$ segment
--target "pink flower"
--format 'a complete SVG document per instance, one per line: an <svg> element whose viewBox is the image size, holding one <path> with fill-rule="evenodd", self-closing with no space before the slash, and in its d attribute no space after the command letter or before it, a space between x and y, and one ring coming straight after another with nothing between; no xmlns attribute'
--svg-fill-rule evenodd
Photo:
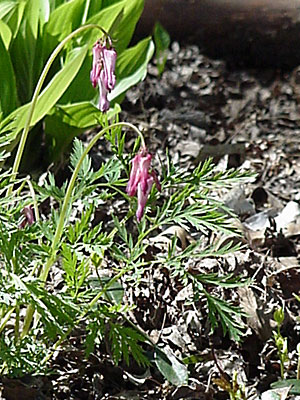
<svg viewBox="0 0 300 400"><path fill-rule="evenodd" d="M103 57L104 61L103 64L104 76L105 84L108 90L112 90L114 88L116 81L115 72L114 74L116 61L117 54L114 48L108 49L104 46L103 49Z"/></svg>
<svg viewBox="0 0 300 400"><path fill-rule="evenodd" d="M147 201L149 195L152 188L152 186L154 182L153 176L149 176L147 180L146 181L146 185L145 190L143 190L142 185L138 184L137 194L138 198L138 206L136 214L136 216L139 223L144 213L144 211Z"/></svg>
<svg viewBox="0 0 300 400"><path fill-rule="evenodd" d="M140 149L139 153L136 155L132 161L132 166L129 181L127 185L126 191L129 196L134 196L137 192L138 202L138 206L136 214L139 223L143 215L147 200L151 190L154 183L159 191L161 190L161 186L159 181L154 171L149 169L150 167L152 156L145 147Z"/></svg>
<svg viewBox="0 0 300 400"><path fill-rule="evenodd" d="M110 47L109 50L106 46L106 40L102 41L98 40L93 47L93 62L92 69L90 74L90 78L93 86L97 87L98 84L100 95L99 104L99 108L103 113L109 109L109 102L107 98L108 93L114 88L116 82L115 71L115 67L117 54L114 48Z"/></svg>
<svg viewBox="0 0 300 400"><path fill-rule="evenodd" d="M93 47L93 64L92 69L90 75L90 77L93 87L96 88L100 77L100 73L102 68L102 47L100 43L101 42L96 42L94 46Z"/></svg>
<svg viewBox="0 0 300 400"><path fill-rule="evenodd" d="M100 97L99 100L99 109L103 112L107 111L109 108L109 102L107 98L108 92L109 92L105 84L104 77L104 70L101 70L100 75L100 77L98 81Z"/></svg>
<svg viewBox="0 0 300 400"><path fill-rule="evenodd" d="M25 206L23 210L22 211L23 216L24 214L24 218L22 222L20 223L19 228L22 229L27 225L31 226L34 222L35 220L32 207L30 206Z"/></svg>

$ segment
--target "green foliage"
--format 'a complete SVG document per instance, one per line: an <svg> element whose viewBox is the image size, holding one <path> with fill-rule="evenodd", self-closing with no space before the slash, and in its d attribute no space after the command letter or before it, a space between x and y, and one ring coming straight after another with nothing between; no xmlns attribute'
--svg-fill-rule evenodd
<svg viewBox="0 0 300 400"><path fill-rule="evenodd" d="M71 296L76 298L80 289L83 285L89 273L89 267L85 259L79 261L76 252L72 252L71 248L63 244L62 253L63 257L62 266L66 274L65 279L66 284L69 288Z"/></svg>
<svg viewBox="0 0 300 400"><path fill-rule="evenodd" d="M300 383L299 379L286 379L275 382L274 381L271 385L271 388L274 389L286 388L290 388L289 393L289 394L294 395L299 395L300 393Z"/></svg>
<svg viewBox="0 0 300 400"><path fill-rule="evenodd" d="M141 366L153 365L174 385L184 385L188 379L187 367L168 349L163 349L151 341L150 337L131 321L130 312L136 307L125 291L131 286L138 285L147 268L163 268L183 286L191 285L193 292L190 302L207 304L203 310L212 332L219 324L233 340L239 340L244 327L242 320L243 314L237 305L226 300L226 293L248 282L232 275L196 273L186 266L205 257L222 257L240 247L231 241L224 244L207 245L205 238L212 233L240 236L234 225L232 212L210 195L214 187L228 187L249 179L250 174L236 170L217 172L210 159L191 171L174 166L169 158L161 174L162 195L153 186L142 221L136 223L137 200L127 195L125 188L128 180L131 156L124 154L126 134L122 132L122 126L133 129L139 136L133 147L134 154L144 141L140 132L132 125L118 122L119 105L127 89L145 77L148 63L154 52L152 38L146 38L131 48L127 48L143 7L143 0L86 1L82 0L30 0L23 1L3 1L0 7L0 63L2 74L0 108L0 159L3 164L20 141L12 171L1 172L0 181L0 335L0 352L3 362L1 373L17 376L27 373L46 371L48 362L55 350L64 345L75 327L80 326L86 333L85 347L87 357L98 346L105 345L114 362L129 364L133 358ZM91 65L91 47L99 35L99 31L86 29L85 24L97 24L110 33L118 53L116 72L118 82L109 99L114 106L103 116L95 106L97 98L88 78ZM17 175L25 144L27 145L26 168L32 167L38 158L42 134L47 148L43 155L46 162L58 160L62 151L73 141L73 149L70 158L71 179L58 186L54 175L49 173L36 183L27 178L19 179ZM175 233L159 254L152 251L155 238L174 225L193 235L193 241L180 247ZM113 156L95 171L88 153L101 137L108 142ZM162 27L158 24L155 29L159 72L163 71L169 39ZM103 127L86 145L74 137L85 130L99 125ZM26 211L34 216L29 221ZM110 119L118 121L109 126ZM27 142L27 134L30 129L31 134Z"/></svg>
<svg viewBox="0 0 300 400"><path fill-rule="evenodd" d="M160 348L156 347L155 351L154 356L155 363L158 369L166 379L174 385L180 386L186 384L188 380L188 371L185 365L178 360L172 353L170 350L166 351L162 351Z"/></svg>
<svg viewBox="0 0 300 400"><path fill-rule="evenodd" d="M37 331L37 335L32 335L28 336L17 343L7 336L0 336L0 355L2 372L11 377L21 377L25 374L38 374L40 373L45 374L45 367L41 365L41 362L47 353L47 344L40 340L36 340L38 333Z"/></svg>
<svg viewBox="0 0 300 400"><path fill-rule="evenodd" d="M281 328L284 322L285 315L282 307L278 307L273 314L273 317L277 325L277 330L273 332L273 336L278 356L280 362L280 366L281 380L271 383L271 389L263 393L263 396L276 399L275 400L279 399L280 395L280 389L286 389L286 394L288 393L291 395L300 395L300 345L298 342L297 349L297 364L296 379L291 378L289 379L284 379L287 372L290 368L286 368L292 354L289 354L288 345L288 338L282 336L281 332ZM300 302L300 297L294 293L295 298Z"/></svg>
<svg viewBox="0 0 300 400"><path fill-rule="evenodd" d="M273 333L274 338L278 356L280 361L280 365L281 379L284 379L284 374L285 364L289 361L288 348L288 342L286 337L283 337L280 331L282 325L284 320L284 311L281 307L275 311L273 316L275 321L277 324L277 331Z"/></svg>
<svg viewBox="0 0 300 400"><path fill-rule="evenodd" d="M154 46L153 42L149 36L133 47L124 51L120 56L119 62L116 67L116 73L121 79L117 83L115 88L109 96L110 100L121 101L125 94L125 93L129 88L145 78L147 71L147 66L154 52Z"/></svg>
<svg viewBox="0 0 300 400"><path fill-rule="evenodd" d="M131 355L140 365L149 365L149 360L144 354L138 342L144 342L145 340L144 336L140 334L137 330L114 323L110 323L110 331L109 336L111 343L112 352L113 358L117 365L120 361L122 356L127 365L129 365L130 360L129 356Z"/></svg>
<svg viewBox="0 0 300 400"><path fill-rule="evenodd" d="M172 384L183 385L188 379L187 367L169 350L154 346L146 333L140 331L130 320L127 313L135 307L134 303L128 303L124 285L138 285L146 267L152 266L168 268L171 279L178 279L185 287L192 282L193 294L189 301L195 303L205 301L207 317L212 331L220 324L225 334L229 334L232 339L239 340L243 332L242 313L238 306L220 297L220 291L232 289L250 283L231 274L225 275L214 273L196 273L186 268L186 264L208 257L222 257L239 247L231 242L207 246L203 245L203 237L211 231L238 236L238 231L232 226L232 215L223 205L210 197L210 188L220 185L219 178L225 186L249 178L249 174L238 171L216 172L210 160L199 166L192 172L182 171L169 162L162 179L162 193L158 198L156 189L152 190L144 218L132 231L132 218L136 208L135 199L130 199L125 192L130 159L124 152L125 135L118 126L108 130L105 137L110 143L113 156L94 171L90 157L86 153L86 148L79 139L74 140L70 163L71 174L77 174L71 193L67 182L58 188L54 175L48 173L41 183L31 185L31 191L27 191L28 178L14 182L17 188L8 195L4 195L8 184L12 185L13 180L8 172L2 174L0 182L0 256L1 275L0 308L2 317L0 327L3 353L10 345L18 360L7 356L3 365L3 372L17 375L44 368L56 347L48 344L59 338L57 346L63 342L78 324L86 328L86 354L93 352L95 347L104 342L109 348L115 363L125 362L129 364L132 358L142 365L153 364ZM144 254L151 253L151 238L175 224L194 234L195 241L180 250L176 235L171 239L170 244L157 255L146 259ZM20 223L24 220L23 207L35 204L49 204L49 210L31 226L25 225L21 230ZM102 206L107 210L113 207L116 197L129 205L123 216L112 213L106 216L106 221L95 222L95 214ZM46 265L57 265L61 275L62 288L53 290L50 283L44 284L44 270ZM26 331L27 324L22 325L19 314L25 310L34 320L33 328L39 332L35 339L38 350L36 356L26 342L32 338L32 330ZM153 348L154 357L149 357L145 351L145 343ZM7 325L12 319L15 330L7 329ZM60 228L62 236L53 244ZM107 263L111 266L108 271L102 268ZM70 191L70 197L64 210L64 205ZM64 212L63 226L60 221ZM140 144L138 139L135 148Z"/></svg>
<svg viewBox="0 0 300 400"><path fill-rule="evenodd" d="M163 73L167 59L168 51L168 49L170 45L170 37L168 33L159 22L156 22L155 26L154 27L154 38L156 50L156 65L160 76Z"/></svg>
<svg viewBox="0 0 300 400"><path fill-rule="evenodd" d="M0 56L1 78L0 89L1 93L0 106L0 150L11 151L18 143L27 119L31 99L43 68L56 46L73 31L81 26L94 23L103 27L112 37L118 54L117 65L117 87L112 91L110 100L121 101L127 89L145 77L148 62L153 53L153 44L150 37L130 49L126 50L143 9L143 0L118 0L112 2L93 0L88 2L84 0L29 0L27 1L2 1L0 8ZM67 44L60 55L60 59L54 61L37 102L31 124L32 128L40 121L46 122L36 128L31 142L26 151L31 156L25 156L23 167L27 169L40 168L42 135L46 136L47 151L43 155L44 167L53 161L57 161L60 153L66 149L74 137L86 129L96 126L103 117L96 107L98 94L90 83L89 76L92 63L91 47L99 37L99 30L91 29L75 38ZM119 109L116 104L113 114L118 113Z"/></svg>
<svg viewBox="0 0 300 400"><path fill-rule="evenodd" d="M211 295L206 291L204 291L207 301L209 315L209 319L211 324L211 329L214 330L218 325L218 321L220 321L224 334L228 332L231 338L237 341L239 340L243 334L243 330L245 327L244 323L241 321L241 317L246 315L241 311L239 307L234 306L229 302L223 300Z"/></svg>
<svg viewBox="0 0 300 400"><path fill-rule="evenodd" d="M1 97L0 100L0 111L2 115L7 115L14 110L17 104L17 97L16 82L12 64L11 60L5 46L3 37L0 37L0 54L2 55L0 58L0 67L2 72L5 79L1 79L0 86ZM7 82L11 83L8 86Z"/></svg>
<svg viewBox="0 0 300 400"><path fill-rule="evenodd" d="M213 379L214 383L222 390L227 392L230 396L230 400L246 400L247 398L245 393L245 389L244 385L239 384L238 381L238 373L234 370L232 381L228 380L225 374L223 375L219 378Z"/></svg>

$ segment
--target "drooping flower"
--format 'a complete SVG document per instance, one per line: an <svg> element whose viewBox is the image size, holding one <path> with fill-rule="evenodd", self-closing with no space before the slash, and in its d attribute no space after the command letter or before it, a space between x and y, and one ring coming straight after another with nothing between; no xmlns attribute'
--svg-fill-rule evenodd
<svg viewBox="0 0 300 400"><path fill-rule="evenodd" d="M102 51L102 47L100 42L96 42L94 46L92 51L93 53L93 62L92 69L90 75L90 77L93 87L96 88L100 77L100 73L102 68L102 57L101 55Z"/></svg>
<svg viewBox="0 0 300 400"><path fill-rule="evenodd" d="M109 102L107 96L109 92L105 84L104 77L104 70L101 70L100 75L100 77L98 81L100 97L99 98L99 107L100 111L104 112L108 110L109 108Z"/></svg>
<svg viewBox="0 0 300 400"><path fill-rule="evenodd" d="M23 210L22 211L23 216L24 214L24 218L20 224L19 227L21 229L25 228L26 225L31 226L34 222L35 220L33 210L31 206L25 206Z"/></svg>
<svg viewBox="0 0 300 400"><path fill-rule="evenodd" d="M136 216L139 223L143 215L147 200L151 190L154 183L159 191L161 190L161 186L156 174L150 167L152 156L145 147L142 147L137 155L133 158L132 162L132 166L130 176L127 186L126 191L129 196L135 196L137 192L138 202L138 206Z"/></svg>
<svg viewBox="0 0 300 400"><path fill-rule="evenodd" d="M117 54L114 48L107 49L104 45L103 50L103 60L104 58L103 67L105 84L107 88L109 91L113 89L115 85L116 81L115 72L115 67Z"/></svg>
<svg viewBox="0 0 300 400"><path fill-rule="evenodd" d="M114 88L116 82L115 71L115 66L116 62L117 54L114 48L110 44L110 48L107 48L106 44L106 40L98 40L93 47L93 62L92 69L90 74L90 78L93 86L97 87L98 84L100 94L99 105L100 111L104 112L109 109L109 102L107 96L110 91Z"/></svg>
<svg viewBox="0 0 300 400"><path fill-rule="evenodd" d="M137 192L138 202L138 206L136 214L136 216L139 223L144 213L144 211L147 201L149 195L152 188L152 186L154 182L153 176L149 176L147 180L146 181L146 185L144 191L141 184L138 184Z"/></svg>

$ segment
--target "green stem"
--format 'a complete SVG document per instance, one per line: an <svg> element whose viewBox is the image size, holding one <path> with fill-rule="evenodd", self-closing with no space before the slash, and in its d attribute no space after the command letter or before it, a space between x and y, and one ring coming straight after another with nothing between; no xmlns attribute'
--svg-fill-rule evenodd
<svg viewBox="0 0 300 400"><path fill-rule="evenodd" d="M94 24L88 24L77 29L67 36L54 50L50 56L41 74L35 89L24 128L22 132L17 152L12 169L12 177L15 178L18 172L25 146L34 112L38 99L41 90L47 75L55 59L68 41L70 40L79 33L85 30L95 28L101 30L108 37L108 33L98 25ZM63 227L64 220L68 205L65 200L59 222L52 245L52 253L41 273L41 279L45 282L52 264L54 263L56 255L56 247L60 239ZM34 313L34 306L28 305L23 328L21 335L21 339L28 333ZM36 202L32 185L29 184L30 189L34 202L34 208L36 220L39 219L38 207ZM70 197L79 169L77 167L75 176L73 172L74 179L69 185L69 194L68 201ZM3 322L0 327L0 331L3 329L13 311L8 313L2 321ZM11 195L13 190L13 182L7 190L7 196ZM139 135L143 138L140 132L137 128L130 124L126 125L137 131Z"/></svg>
<svg viewBox="0 0 300 400"><path fill-rule="evenodd" d="M298 342L297 349L298 360L297 363L297 380L300 380L300 345Z"/></svg>
<svg viewBox="0 0 300 400"><path fill-rule="evenodd" d="M16 305L15 314L16 314L15 321L15 343L17 343L19 339L20 329L20 304Z"/></svg>
<svg viewBox="0 0 300 400"><path fill-rule="evenodd" d="M87 18L90 5L90 0L86 0L85 8L84 11L81 23L83 26L86 22Z"/></svg>
<svg viewBox="0 0 300 400"><path fill-rule="evenodd" d="M20 337L20 339L22 339L27 335L30 328L31 324L35 309L34 308L32 304L30 304L27 309L26 312L23 328Z"/></svg>
<svg viewBox="0 0 300 400"><path fill-rule="evenodd" d="M69 206L71 202L72 193L74 188L76 179L81 168L82 163L89 152L98 140L110 129L121 126L124 127L124 126L133 129L141 138L141 142L144 146L144 139L142 133L135 126L130 123L122 122L118 122L106 127L99 132L89 143L82 154L74 170L68 185L66 192L59 219L54 236L51 247L51 254L42 270L40 275L40 279L42 282L46 282L49 272L51 267L55 261L59 243L62 235L66 217ZM24 337L29 331L33 315L33 307L29 305L26 315L23 329L21 337Z"/></svg>
<svg viewBox="0 0 300 400"><path fill-rule="evenodd" d="M100 29L103 33L107 34L101 27L95 24L90 24L81 27L69 34L54 50L50 56L41 74L35 89L32 99L28 114L26 121L20 140L16 156L14 162L12 170L12 175L13 179L17 175L24 150L30 127L37 101L42 87L46 77L52 64L57 56L63 48L67 42L79 33L83 31L88 29L95 28ZM14 186L10 186L7 192L7 196L11 194Z"/></svg>
<svg viewBox="0 0 300 400"><path fill-rule="evenodd" d="M0 325L0 335L1 333L5 327L11 316L15 309L15 307L11 307L9 311L6 314L1 320Z"/></svg>
<svg viewBox="0 0 300 400"><path fill-rule="evenodd" d="M81 322L86 315L87 315L90 310L106 292L111 285L117 280L125 273L128 272L128 268L127 270L123 270L118 274L112 278L94 298L90 303L86 310L82 313L75 323L75 325ZM41 363L42 365L49 361L49 360L58 348L70 334L74 328L72 327L67 330L67 331L54 345L51 352L43 359ZM130 320L125 316L123 315L124 320L128 323L135 329L154 347L156 347L156 345L149 335L144 331L138 327Z"/></svg>
<svg viewBox="0 0 300 400"><path fill-rule="evenodd" d="M284 377L284 364L282 359L280 359L280 366L281 378L283 381Z"/></svg>
<svg viewBox="0 0 300 400"><path fill-rule="evenodd" d="M119 122L111 125L103 129L93 138L85 149L80 158L74 170L69 183L61 210L59 219L55 234L53 240L51 248L52 248L52 253L45 266L41 273L40 279L45 282L48 276L49 271L56 257L57 247L63 232L63 229L67 212L72 194L76 180L82 164L85 158L89 152L98 140L110 129L120 126L126 126L136 131L139 136L144 140L142 135L140 131L132 124L123 122Z"/></svg>
<svg viewBox="0 0 300 400"><path fill-rule="evenodd" d="M83 319L91 309L106 292L113 283L115 282L123 275L129 270L125 269L121 271L120 270L119 274L115 275L92 300L87 307L82 313L78 319L76 320L74 325L76 325L82 321ZM65 333L53 346L52 350L41 362L41 364L45 364L52 356L54 353L58 348L63 341L69 336L73 329L72 325Z"/></svg>
<svg viewBox="0 0 300 400"><path fill-rule="evenodd" d="M112 284L118 280L123 275L128 272L128 268L123 270L118 273L120 274L115 275L103 288L93 299L89 304L85 311L82 313L75 323L75 325L81 322L85 317L91 309L106 292ZM73 329L71 326L64 335L55 343L51 352L42 360L41 364L45 364L51 358L54 353L65 339L69 336ZM154 342L147 334L147 333L142 330L138 327L131 321L127 317L123 315L123 318L143 336L150 343L155 347L156 346Z"/></svg>
<svg viewBox="0 0 300 400"><path fill-rule="evenodd" d="M27 182L32 199L33 203L34 212L35 216L35 221L39 221L40 219L38 205L34 189L29 177L28 176ZM39 241L40 243L40 240Z"/></svg>

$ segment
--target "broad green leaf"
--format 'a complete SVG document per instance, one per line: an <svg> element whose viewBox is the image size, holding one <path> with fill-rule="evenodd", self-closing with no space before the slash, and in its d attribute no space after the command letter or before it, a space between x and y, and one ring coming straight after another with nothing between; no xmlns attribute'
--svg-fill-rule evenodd
<svg viewBox="0 0 300 400"><path fill-rule="evenodd" d="M167 58L168 50L170 43L170 37L168 33L159 22L156 22L154 29L154 37L156 52L156 58L157 66L159 74L161 74L164 70L165 65Z"/></svg>
<svg viewBox="0 0 300 400"><path fill-rule="evenodd" d="M140 66L145 64L146 60L148 61L153 53L154 49L154 44L150 37L147 37L134 46L127 49L121 54L117 57L116 74L120 80L121 79L128 76L133 72Z"/></svg>
<svg viewBox="0 0 300 400"><path fill-rule="evenodd" d="M54 10L51 14L48 22L46 26L46 32L50 35L54 37L59 41L60 41L70 33L80 26L82 17L84 10L85 4L85 0L72 0L68 2L61 5Z"/></svg>
<svg viewBox="0 0 300 400"><path fill-rule="evenodd" d="M124 293L124 289L120 281L116 281L111 284L110 284L108 289L106 292L107 297L108 297L111 302L117 304L121 304L123 299ZM102 282L103 286L104 286L109 283L109 281L112 279L109 277L105 277L105 275L102 279Z"/></svg>
<svg viewBox="0 0 300 400"><path fill-rule="evenodd" d="M82 23L82 18L85 8L86 0L72 0L61 4L55 9L51 12L48 22L45 24L43 38L43 51L44 57L48 57L54 49L66 36L79 27ZM69 48L72 46L69 44ZM82 44L86 44L86 42Z"/></svg>
<svg viewBox="0 0 300 400"><path fill-rule="evenodd" d="M83 102L79 103L61 106L59 105L52 109L50 115L47 115L44 122L44 131L46 135L47 151L47 162L49 163L57 161L63 151L69 146L73 139L87 129L100 124L103 116L99 109L94 106L89 102ZM110 109L107 113L108 120L109 119L113 118L116 114L120 112L120 108L118 104L115 107Z"/></svg>
<svg viewBox="0 0 300 400"><path fill-rule="evenodd" d="M47 119L55 115L64 123L72 127L83 129L87 129L99 124L102 119L103 114L99 110L99 109L89 102L82 102L68 105L57 105L53 110L49 116L47 116ZM114 115L120 111L120 107L117 104L114 109L110 109L108 112L108 119L112 118Z"/></svg>
<svg viewBox="0 0 300 400"><path fill-rule="evenodd" d="M180 386L188 382L188 371L186 365L182 364L174 355L171 350L166 348L162 350L158 348L155 349L154 357L155 363L158 369L166 379L174 385Z"/></svg>
<svg viewBox="0 0 300 400"><path fill-rule="evenodd" d="M89 3L87 13L87 19L91 18L94 15L99 12L103 9L116 3L120 1L121 0L90 0Z"/></svg>
<svg viewBox="0 0 300 400"><path fill-rule="evenodd" d="M39 18L41 23L43 24L47 22L49 20L50 16L50 9L51 5L50 4L50 0L39 0Z"/></svg>
<svg viewBox="0 0 300 400"><path fill-rule="evenodd" d="M116 46L116 50L120 53L126 49L129 44L135 29L137 23L142 13L144 6L144 0L133 0L125 2L126 4L123 10L123 15L121 20L119 24L113 26L113 31L111 26L109 33L113 38L117 39Z"/></svg>
<svg viewBox="0 0 300 400"><path fill-rule="evenodd" d="M0 88L0 94L1 92L0 101L0 110L3 114L4 117L14 110L17 104L17 99L16 82L14 72L9 53L6 48L1 37L0 38L0 69L1 73Z"/></svg>
<svg viewBox="0 0 300 400"><path fill-rule="evenodd" d="M57 102L73 80L81 66L86 55L88 47L86 46L78 51L75 57L68 62L64 66L54 77L43 91L39 97L34 113L31 124L33 126L44 117ZM11 139L15 139L20 131L24 128L26 121L30 104L30 103L17 109L6 118L2 123L0 133L7 132L11 132Z"/></svg>
<svg viewBox="0 0 300 400"><path fill-rule="evenodd" d="M120 15L124 13L125 2L121 1L116 4L114 4L107 8L103 9L88 19L87 24L94 24L98 25L102 28L108 33L113 25L117 18L118 20ZM94 43L100 37L104 35L98 29L94 29L89 32L86 32L85 36L85 40Z"/></svg>
<svg viewBox="0 0 300 400"><path fill-rule="evenodd" d="M110 302L114 304L121 304L124 294L124 289L120 281L116 281L111 284L110 284L103 297L107 297ZM110 282L111 278L112 277L106 276L102 276L101 280L93 278L89 278L89 282L90 286L94 289L98 289L100 291Z"/></svg>
<svg viewBox="0 0 300 400"><path fill-rule="evenodd" d="M24 16L25 23L30 26L31 32L35 40L37 38L39 26L40 18L40 13L41 15L44 10L42 8L44 5L45 1L43 0L27 0Z"/></svg>
<svg viewBox="0 0 300 400"><path fill-rule="evenodd" d="M26 0L20 1L5 1L1 3L0 12L0 17L9 27L15 38L17 34L18 34L20 25L23 17L26 5Z"/></svg>
<svg viewBox="0 0 300 400"><path fill-rule="evenodd" d="M20 27L11 46L10 53L16 76L19 99L22 104L28 102L32 96L34 88L38 80L44 62L42 52L42 39L41 34L43 25L47 16L49 9L49 3L47 8L48 0L27 0Z"/></svg>
<svg viewBox="0 0 300 400"><path fill-rule="evenodd" d="M110 100L115 99L122 94L129 88L145 78L147 73L147 66L153 54L154 50L154 45L150 37L140 42L135 46L123 52L120 57L118 61L116 70L117 82L116 86L112 92L108 96ZM122 99L118 99L119 101Z"/></svg>
<svg viewBox="0 0 300 400"><path fill-rule="evenodd" d="M295 395L300 395L300 380L294 379L284 379L286 380L282 380L272 383L271 386L272 389L289 388L290 388L289 393Z"/></svg>
<svg viewBox="0 0 300 400"><path fill-rule="evenodd" d="M9 27L6 23L1 20L0 21L0 36L2 39L4 45L7 50L8 50L12 36L12 35L11 31Z"/></svg>
<svg viewBox="0 0 300 400"><path fill-rule="evenodd" d="M50 0L50 13L51 13L57 8L61 5L65 3L67 1L65 0Z"/></svg>
<svg viewBox="0 0 300 400"><path fill-rule="evenodd" d="M33 93L34 85L37 81L40 71L36 71L34 68L34 63L36 51L36 39L33 34L30 24L27 23L26 19L19 30L18 34L12 42L10 51L11 57L15 72L20 103L23 104L29 101Z"/></svg>
<svg viewBox="0 0 300 400"><path fill-rule="evenodd" d="M0 19L3 19L5 16L7 19L11 12L12 13L14 8L17 6L17 2L15 1L3 1L1 2L0 11Z"/></svg>
<svg viewBox="0 0 300 400"><path fill-rule="evenodd" d="M111 26L110 26L108 34L109 34L112 39L114 36L114 34L117 28L121 22L123 17L124 17L124 8L122 8L117 15L116 15L114 20Z"/></svg>
<svg viewBox="0 0 300 400"><path fill-rule="evenodd" d="M113 39L117 39L114 45L119 55L124 50L125 50L129 43L133 34L136 25L143 10L144 2L143 0L123 0L106 8L88 20L87 23L91 23L99 25L109 32ZM99 32L94 30L90 33L89 37L92 42L95 42L99 36ZM117 26L114 25L114 21L119 18L121 11L122 13L122 18ZM114 26L114 30L111 31L112 26Z"/></svg>
<svg viewBox="0 0 300 400"><path fill-rule="evenodd" d="M99 90L94 88L91 83L90 78L90 72L92 65L92 59L89 55L84 61L76 77L68 89L64 94L60 100L60 104L67 104L80 102L85 101L89 101L94 98L98 94ZM90 51L92 46L90 44L89 51Z"/></svg>
<svg viewBox="0 0 300 400"><path fill-rule="evenodd" d="M44 131L46 138L46 147L47 151L44 156L45 165L58 161L62 153L67 150L68 147L71 143L74 138L84 132L84 128L76 128L75 126L71 126L63 122L60 116L55 114L51 115L47 115L44 122Z"/></svg>

